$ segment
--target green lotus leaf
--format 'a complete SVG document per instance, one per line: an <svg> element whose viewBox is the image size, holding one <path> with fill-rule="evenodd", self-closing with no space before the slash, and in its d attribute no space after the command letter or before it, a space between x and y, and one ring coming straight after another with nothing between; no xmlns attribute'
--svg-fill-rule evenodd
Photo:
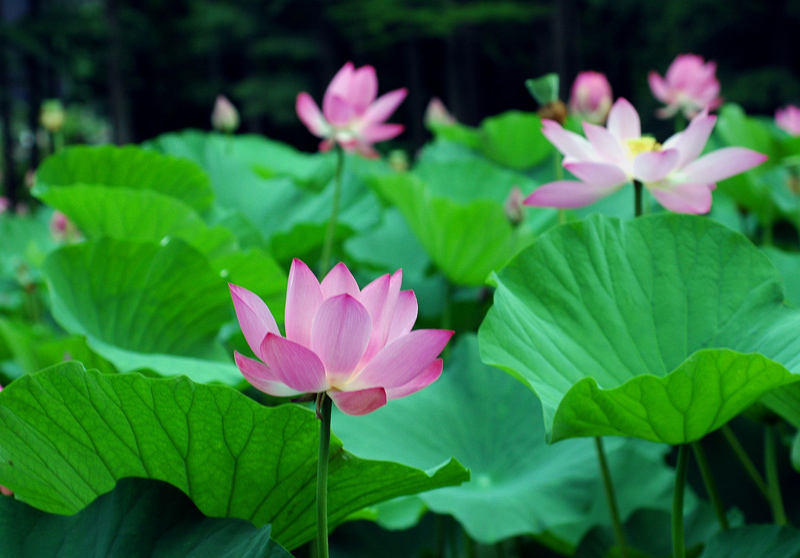
<svg viewBox="0 0 800 558"><path fill-rule="evenodd" d="M703 217L661 214L626 222L599 216L553 229L520 254L495 277L498 286L493 306L479 331L483 361L503 368L534 390L542 400L548 439L554 441L575 436L622 435L675 444L690 442L703 437L763 397L769 405L773 398L795 397L798 386L783 387L800 380L800 339L795 333L800 325L800 312L786 308L779 271L745 237Z"/></svg>
<svg viewBox="0 0 800 558"><path fill-rule="evenodd" d="M147 378L137 374L107 375L85 370L79 362L69 362L16 380L0 393L0 483L14 490L18 498L47 513L72 514L85 508L98 497L112 490L119 479L137 477L165 481L185 492L205 516L247 519L257 526L272 523L272 537L287 548L294 548L314 537L316 521L315 504L319 422L312 411L293 404L267 408L229 387L197 384L184 377L164 379ZM332 436L329 472L329 521L333 527L358 510L392 498L465 482L470 474L453 459L427 472L395 463L364 460L344 450L338 438Z"/></svg>

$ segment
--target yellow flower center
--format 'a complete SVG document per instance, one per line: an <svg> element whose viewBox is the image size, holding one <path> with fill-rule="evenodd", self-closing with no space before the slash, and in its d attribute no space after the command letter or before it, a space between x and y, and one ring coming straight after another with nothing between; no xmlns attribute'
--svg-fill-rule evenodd
<svg viewBox="0 0 800 558"><path fill-rule="evenodd" d="M656 142L655 138L647 136L636 138L632 138L625 140L626 145L627 145L631 158L634 158L642 153L661 150L662 145Z"/></svg>

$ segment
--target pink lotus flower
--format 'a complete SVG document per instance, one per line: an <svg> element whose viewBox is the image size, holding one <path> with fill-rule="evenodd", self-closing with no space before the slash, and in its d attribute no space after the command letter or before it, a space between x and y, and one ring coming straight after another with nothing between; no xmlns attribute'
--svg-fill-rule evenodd
<svg viewBox="0 0 800 558"><path fill-rule="evenodd" d="M239 127L240 121L239 113L233 104L223 95L219 95L216 99L211 118L212 127L219 132L232 133Z"/></svg>
<svg viewBox="0 0 800 558"><path fill-rule="evenodd" d="M351 415L364 415L384 405L389 400L404 397L429 385L442 373L442 360L437 357L454 333L446 330L411 330L417 316L417 300L412 290L401 291L402 271L382 276L360 290L350 271L341 263L335 266L320 283L304 263L295 258L290 269L285 312L286 337L282 336L270 311L263 301L250 291L235 285L229 285L238 320L249 346L264 364L235 352L235 360L244 377L260 391L279 397L326 392L340 410Z"/></svg>
<svg viewBox="0 0 800 558"><path fill-rule="evenodd" d="M717 119L704 111L693 119L685 130L672 136L662 146L651 137L641 135L639 114L627 100L619 98L611 109L606 128L583 122L586 138L564 129L557 123L545 120L543 133L565 156L563 166L580 180L559 180L542 186L527 197L524 204L539 207L573 208L591 204L635 180L641 182L661 205L674 212L700 214L709 212L716 182L748 170L766 160L766 155L741 147L728 147L700 156Z"/></svg>
<svg viewBox="0 0 800 558"><path fill-rule="evenodd" d="M61 211L54 211L50 221L50 232L53 239L57 242L69 242L77 240L81 238L80 232L76 225Z"/></svg>
<svg viewBox="0 0 800 558"><path fill-rule="evenodd" d="M570 111L581 118L594 124L603 124L606 120L613 101L611 86L606 76L602 73L591 71L586 71L578 74L571 89L569 104Z"/></svg>
<svg viewBox="0 0 800 558"><path fill-rule="evenodd" d="M715 75L717 65L713 62L705 62L702 57L691 54L679 55L668 68L665 79L654 71L650 72L648 76L649 84L653 95L668 106L658 110L656 114L661 118L669 118L681 111L688 120L703 110L712 110L718 107L723 101L719 96L720 85Z"/></svg>
<svg viewBox="0 0 800 558"><path fill-rule="evenodd" d="M375 70L372 66L364 66L356 70L352 63L348 62L334 77L326 90L321 111L308 93L302 92L297 97L296 110L299 117L313 135L324 139L320 145L320 151L328 151L337 143L347 152L357 152L368 157L378 157L371 144L393 138L402 133L404 126L397 124L386 124L385 122L405 98L408 91L404 88L389 92L376 99L378 86Z"/></svg>
<svg viewBox="0 0 800 558"><path fill-rule="evenodd" d="M794 105L788 105L782 109L778 109L775 114L775 124L793 136L800 136L800 108Z"/></svg>

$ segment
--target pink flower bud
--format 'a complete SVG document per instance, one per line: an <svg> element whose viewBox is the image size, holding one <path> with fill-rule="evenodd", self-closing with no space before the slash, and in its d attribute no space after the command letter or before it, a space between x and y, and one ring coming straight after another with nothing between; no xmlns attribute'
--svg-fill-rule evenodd
<svg viewBox="0 0 800 558"><path fill-rule="evenodd" d="M455 118L447 109L443 103L438 97L434 97L430 101L426 109L424 117L424 121L427 127L438 126L449 126L454 124L457 122Z"/></svg>
<svg viewBox="0 0 800 558"><path fill-rule="evenodd" d="M572 86L569 103L570 112L593 124L604 124L613 101L611 86L606 76L602 73L591 71L587 71L579 73Z"/></svg>
<svg viewBox="0 0 800 558"><path fill-rule="evenodd" d="M524 195L518 186L514 186L510 192L504 203L504 210L506 216L512 224L516 225L522 222L524 217L523 208Z"/></svg>
<svg viewBox="0 0 800 558"><path fill-rule="evenodd" d="M59 211L55 211L51 217L50 226L51 235L56 242L64 242L76 240L80 238L80 232L76 226L69 220L65 214Z"/></svg>
<svg viewBox="0 0 800 558"><path fill-rule="evenodd" d="M212 113L211 120L212 125L215 130L226 133L233 133L240 126L240 119L238 111L230 101L224 95L219 95L216 100Z"/></svg>
<svg viewBox="0 0 800 558"><path fill-rule="evenodd" d="M775 114L775 124L793 136L800 136L800 108L794 105L789 105L781 109L778 109Z"/></svg>

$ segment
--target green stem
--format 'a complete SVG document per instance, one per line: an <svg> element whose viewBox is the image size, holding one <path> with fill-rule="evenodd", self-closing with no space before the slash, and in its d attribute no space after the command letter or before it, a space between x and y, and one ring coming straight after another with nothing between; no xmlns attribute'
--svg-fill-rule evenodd
<svg viewBox="0 0 800 558"><path fill-rule="evenodd" d="M54 143L53 148L53 152L56 153L60 152L64 147L65 143L64 134L63 130L59 130L53 133L53 139Z"/></svg>
<svg viewBox="0 0 800 558"><path fill-rule="evenodd" d="M641 182L635 179L633 182L634 187L635 209L635 217L640 217L643 213L643 186Z"/></svg>
<svg viewBox="0 0 800 558"><path fill-rule="evenodd" d="M329 554L328 547L328 529L327 496L329 453L330 445L331 423L332 400L323 392L317 395L317 403L318 415L321 421L320 438L318 460L317 489L317 558L328 558Z"/></svg>
<svg viewBox="0 0 800 558"><path fill-rule="evenodd" d="M700 441L692 442L692 446L704 483L705 487L712 505L716 514L722 530L728 530L729 526L724 506L723 505L704 450Z"/></svg>
<svg viewBox="0 0 800 558"><path fill-rule="evenodd" d="M334 240L341 196L342 184L342 176L345 159L344 150L338 145L336 146L337 160L334 181L334 191L332 203L331 215L328 224L324 241L320 267L320 275L326 274L330 268L330 262Z"/></svg>
<svg viewBox="0 0 800 558"><path fill-rule="evenodd" d="M685 488L686 484L688 467L688 456L689 454L687 445L683 444L679 446L678 460L676 470L676 478L673 498L672 521L672 536L673 558L686 558L685 540L684 533L684 514L683 516Z"/></svg>
<svg viewBox="0 0 800 558"><path fill-rule="evenodd" d="M562 156L558 150L553 150L553 161L555 180L558 181L563 179ZM557 214L558 218L557 223L562 224L566 223L566 211L563 209L558 209Z"/></svg>
<svg viewBox="0 0 800 558"><path fill-rule="evenodd" d="M613 527L617 544L621 558L627 558L629 554L625 535L618 508L612 479L604 451L601 437L595 437L595 443L610 513Z"/></svg>
<svg viewBox="0 0 800 558"><path fill-rule="evenodd" d="M777 462L777 448L775 427L771 425L766 427L765 432L765 463L767 490L769 494L769 500L775 523L784 526L788 525L788 520L785 511L780 490L780 486Z"/></svg>
<svg viewBox="0 0 800 558"><path fill-rule="evenodd" d="M735 435L730 427L727 424L720 429L722 433L746 471L762 494L770 502L770 497L765 481L756 467Z"/></svg>

